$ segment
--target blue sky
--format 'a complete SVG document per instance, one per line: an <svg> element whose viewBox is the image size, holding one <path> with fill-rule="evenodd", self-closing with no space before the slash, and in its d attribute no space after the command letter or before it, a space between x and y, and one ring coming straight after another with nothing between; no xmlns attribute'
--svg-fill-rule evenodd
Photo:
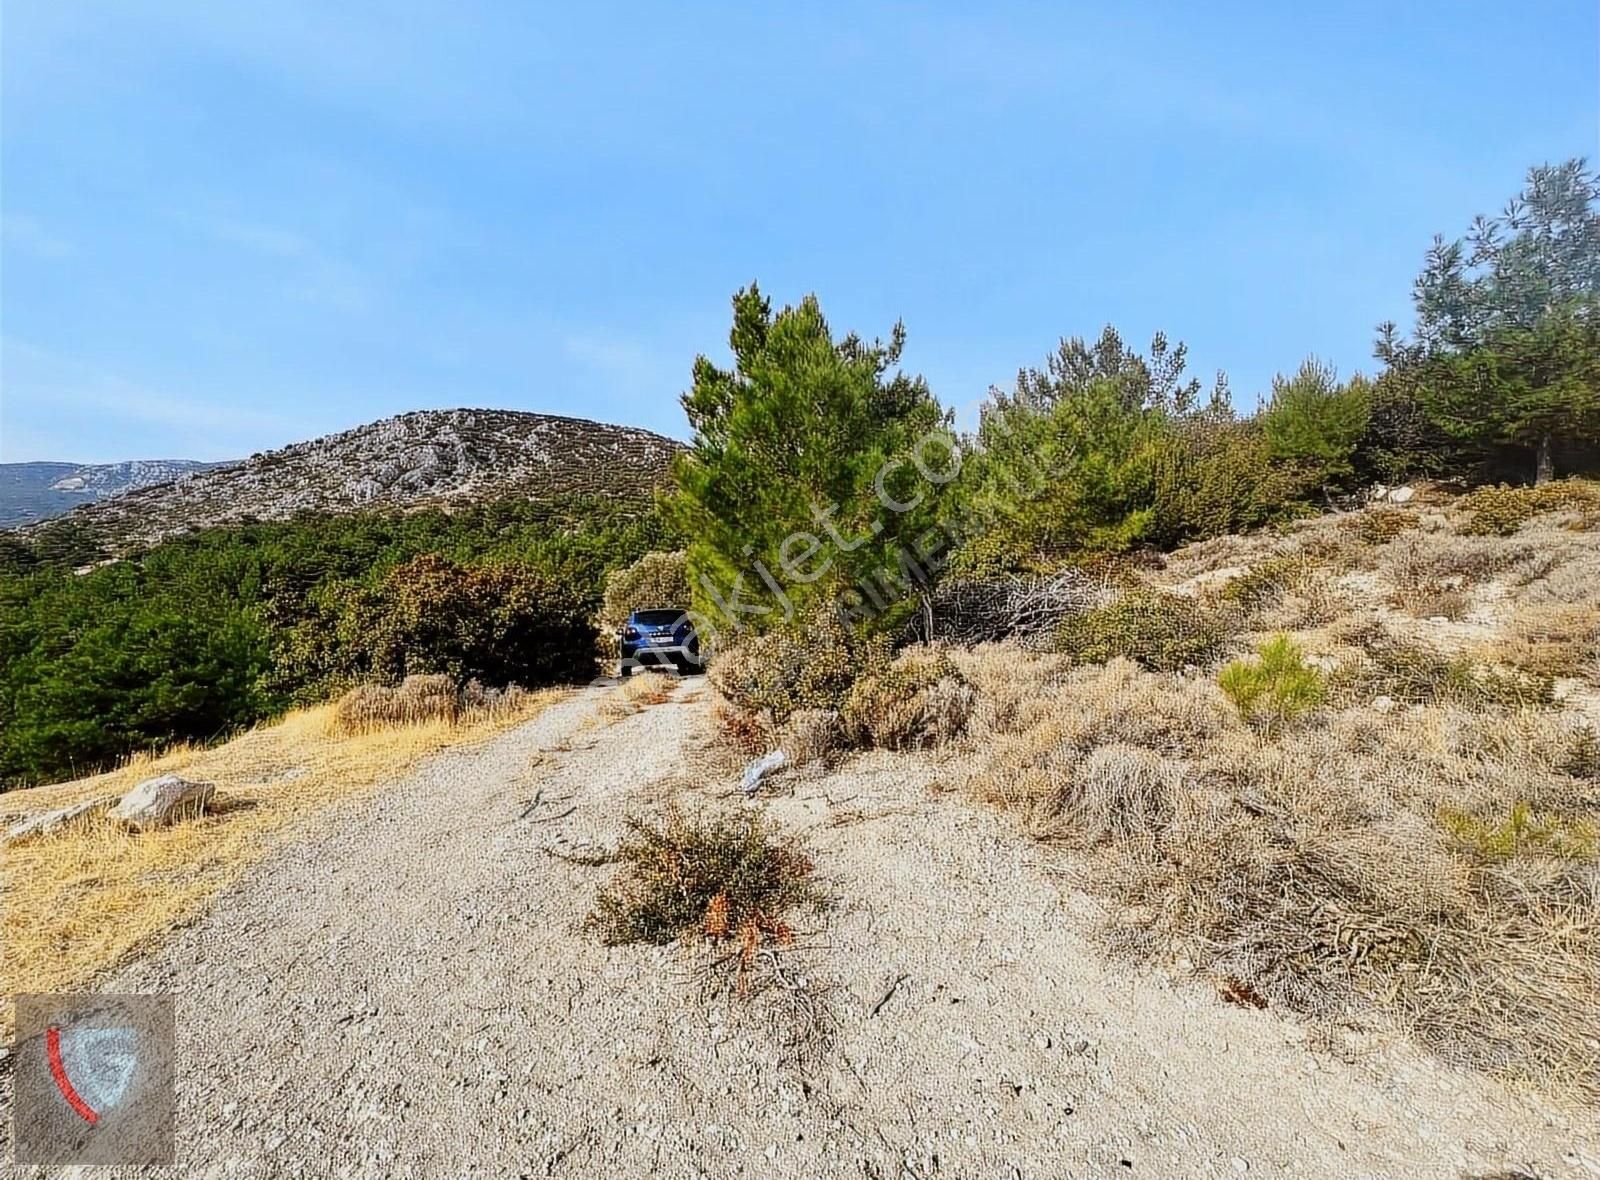
<svg viewBox="0 0 1600 1180"><path fill-rule="evenodd" d="M1055 4L783 6L413 3L142 4L6 0L2 10L0 460L239 456L413 408L478 404L572 414L687 434L677 402L696 352L724 355L730 293L754 277L780 303L815 290L836 328L878 334L903 317L910 333L905 362L963 413L1067 334L1093 335L1108 321L1140 343L1158 328L1187 341L1196 370L1227 369L1241 407L1308 353L1368 370L1374 323L1409 318L1409 286L1431 236L1501 207L1532 163L1600 152L1600 38L1596 4Z"/></svg>

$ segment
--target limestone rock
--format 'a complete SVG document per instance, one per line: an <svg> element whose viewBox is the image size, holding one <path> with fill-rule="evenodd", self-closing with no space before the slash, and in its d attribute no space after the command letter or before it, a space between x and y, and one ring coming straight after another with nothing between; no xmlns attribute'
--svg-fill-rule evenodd
<svg viewBox="0 0 1600 1180"><path fill-rule="evenodd" d="M216 794L214 784L186 780L175 774L168 774L139 783L127 793L109 813L111 817L133 828L141 830L163 825L172 821L180 811L197 812Z"/></svg>

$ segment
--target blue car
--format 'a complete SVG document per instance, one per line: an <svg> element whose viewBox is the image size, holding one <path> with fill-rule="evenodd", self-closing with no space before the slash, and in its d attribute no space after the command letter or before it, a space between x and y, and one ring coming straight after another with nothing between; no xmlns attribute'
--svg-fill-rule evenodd
<svg viewBox="0 0 1600 1180"><path fill-rule="evenodd" d="M656 667L674 671L688 671L702 667L698 637L686 611L676 608L636 609L630 615L619 636L621 660L620 675L627 678L637 668Z"/></svg>

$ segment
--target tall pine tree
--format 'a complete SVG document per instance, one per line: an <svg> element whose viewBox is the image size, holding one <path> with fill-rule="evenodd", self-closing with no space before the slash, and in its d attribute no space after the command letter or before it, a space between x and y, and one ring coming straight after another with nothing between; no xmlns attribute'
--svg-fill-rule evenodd
<svg viewBox="0 0 1600 1180"><path fill-rule="evenodd" d="M887 343L850 334L836 340L814 295L776 312L754 283L733 297L732 367L724 369L702 355L695 362L692 387L681 400L696 435L675 469L677 488L668 509L688 539L688 572L697 611L716 633L772 630L819 606L838 605L865 625L890 626L908 615L946 555L941 525L949 484L959 462L948 419L922 379L897 371L906 333L897 323Z"/></svg>

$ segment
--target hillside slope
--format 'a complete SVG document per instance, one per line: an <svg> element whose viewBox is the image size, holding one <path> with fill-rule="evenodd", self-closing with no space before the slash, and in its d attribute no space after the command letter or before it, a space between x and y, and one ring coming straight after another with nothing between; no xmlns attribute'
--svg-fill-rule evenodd
<svg viewBox="0 0 1600 1180"><path fill-rule="evenodd" d="M178 479L223 465L189 460L133 460L113 463L84 465L62 462L0 463L0 529L19 527L57 517L84 505L113 497L141 488Z"/></svg>
<svg viewBox="0 0 1600 1180"><path fill-rule="evenodd" d="M624 816L672 802L692 811L724 806L731 783L708 754L713 707L704 683L691 680L664 703L616 717L603 696L577 695L491 742L446 753L374 797L349 801L306 839L284 846L207 914L110 981L111 990L181 994L179 1125L208 1129L179 1143L183 1164L207 1172L237 1161L271 1161L247 1174L802 1176L1152 1176L1251 1175L1440 1177L1580 1174L1599 1149L1589 1122L1393 1043L1343 1054L1290 1014L1224 1005L1210 989L1108 961L1094 939L1097 904L1063 884L1057 862L989 811L932 789L940 767L924 755L876 753L746 805L806 841L837 900L783 957L786 986L738 996L692 947L604 947L582 921L612 869L592 860L624 836Z"/></svg>
<svg viewBox="0 0 1600 1180"><path fill-rule="evenodd" d="M664 478L669 460L681 444L648 431L571 418L503 410L457 409L412 412L252 457L240 463L139 490L83 508L69 516L115 549L150 543L202 526L288 518L302 512L347 512L370 508L400 509L514 497L541 498L577 493L643 498Z"/></svg>

